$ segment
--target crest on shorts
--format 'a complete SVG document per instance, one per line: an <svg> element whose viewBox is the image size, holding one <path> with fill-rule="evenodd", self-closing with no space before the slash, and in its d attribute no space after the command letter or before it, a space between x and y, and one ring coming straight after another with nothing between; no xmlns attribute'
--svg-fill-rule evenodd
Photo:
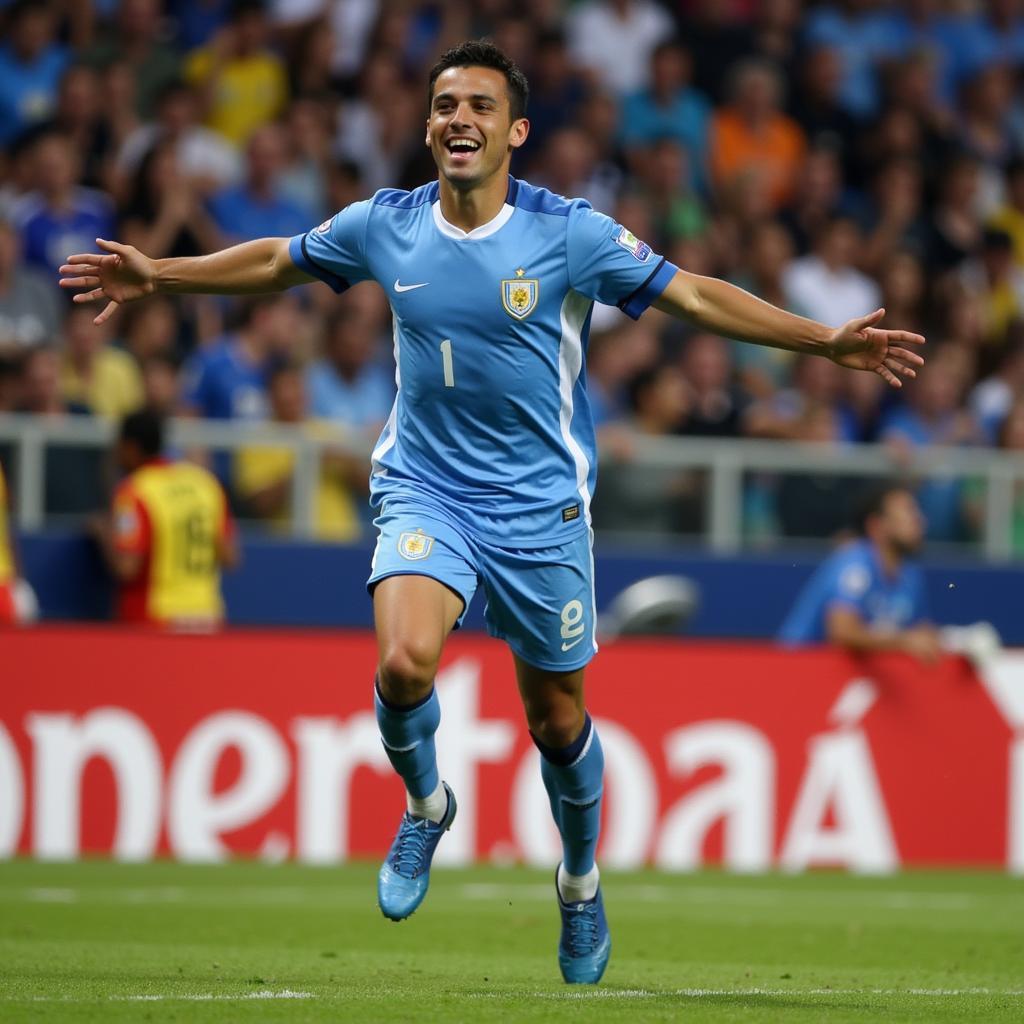
<svg viewBox="0 0 1024 1024"><path fill-rule="evenodd" d="M398 550L400 555L407 560L421 560L428 556L432 548L434 538L425 534L420 530L413 532L403 532L400 536L398 542Z"/></svg>
<svg viewBox="0 0 1024 1024"><path fill-rule="evenodd" d="M515 319L522 320L534 310L539 298L539 281L535 279L525 279L525 269L520 267L515 272L515 277L511 279L502 279L501 284L501 296L503 307Z"/></svg>

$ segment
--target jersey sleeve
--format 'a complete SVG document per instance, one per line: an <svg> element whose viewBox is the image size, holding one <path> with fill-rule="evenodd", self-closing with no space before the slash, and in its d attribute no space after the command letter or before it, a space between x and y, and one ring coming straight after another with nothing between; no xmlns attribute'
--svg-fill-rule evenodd
<svg viewBox="0 0 1024 1024"><path fill-rule="evenodd" d="M827 588L825 606L826 613L833 608L842 607L855 611L863 617L866 611L865 604L866 597L871 585L871 570L860 560L855 558L839 559L831 572Z"/></svg>
<svg viewBox="0 0 1024 1024"><path fill-rule="evenodd" d="M289 255L297 267L327 284L339 294L353 284L371 278L366 256L366 240L368 221L373 201L365 200L350 205L314 229L290 238Z"/></svg>
<svg viewBox="0 0 1024 1024"><path fill-rule="evenodd" d="M138 554L143 554L148 550L150 542L150 523L144 505L129 484L123 484L115 494L113 505L114 546L117 551Z"/></svg>
<svg viewBox="0 0 1024 1024"><path fill-rule="evenodd" d="M570 286L587 297L609 305L614 305L636 320L662 293L676 272L676 267L621 225L583 203L574 204L568 218L567 235L567 256Z"/></svg>

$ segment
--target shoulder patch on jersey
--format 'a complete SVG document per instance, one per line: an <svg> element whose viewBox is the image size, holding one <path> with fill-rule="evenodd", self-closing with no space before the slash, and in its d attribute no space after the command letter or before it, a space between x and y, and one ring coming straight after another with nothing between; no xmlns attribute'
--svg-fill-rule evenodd
<svg viewBox="0 0 1024 1024"><path fill-rule="evenodd" d="M435 539L418 530L414 532L403 532L400 536L398 542L398 553L407 560L421 560L426 558L430 553Z"/></svg>
<svg viewBox="0 0 1024 1024"><path fill-rule="evenodd" d="M625 227L623 227L616 238L616 243L625 249L641 263L645 263L652 256L652 249L648 244L642 241Z"/></svg>
<svg viewBox="0 0 1024 1024"><path fill-rule="evenodd" d="M839 590L842 596L855 599L861 597L867 590L870 584L870 575L868 570L865 566L858 563L849 564L841 573L839 580Z"/></svg>
<svg viewBox="0 0 1024 1024"><path fill-rule="evenodd" d="M321 234L327 233L330 229L333 219L334 218L329 218L321 223L314 231Z"/></svg>
<svg viewBox="0 0 1024 1024"><path fill-rule="evenodd" d="M539 280L520 277L523 271L519 269L515 278L501 280L501 299L504 309L515 319L522 320L534 310L539 300Z"/></svg>

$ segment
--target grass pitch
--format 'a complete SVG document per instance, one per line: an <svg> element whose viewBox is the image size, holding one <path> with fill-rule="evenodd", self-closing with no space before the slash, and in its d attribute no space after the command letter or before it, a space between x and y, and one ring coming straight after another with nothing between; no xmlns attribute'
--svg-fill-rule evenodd
<svg viewBox="0 0 1024 1024"><path fill-rule="evenodd" d="M226 866L126 865L94 862L66 865L0 862L0 1021L383 1021L658 1021L717 1022L1024 1021L1024 883L996 874L915 873L884 879L838 875L736 877L713 873L679 876L605 873L604 883L614 948L607 976L599 988L566 987L556 965L557 917L550 874L516 869L436 870L426 904L400 925L383 920L375 905L375 864L332 869L240 863Z"/></svg>

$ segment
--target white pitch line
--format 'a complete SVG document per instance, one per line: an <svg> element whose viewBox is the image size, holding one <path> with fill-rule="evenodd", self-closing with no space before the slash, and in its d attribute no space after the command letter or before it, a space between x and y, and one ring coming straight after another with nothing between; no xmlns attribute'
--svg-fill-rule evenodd
<svg viewBox="0 0 1024 1024"><path fill-rule="evenodd" d="M174 1001L199 1002L268 1000L304 1000L317 998L313 993L285 989L280 991L262 990L256 992L235 994L204 993L111 995L97 997L98 1001L115 1002L151 1002ZM35 1002L86 1003L96 1001L85 997L61 997L35 996L27 1001ZM11 999L7 1001L15 1002L21 1000Z"/></svg>
<svg viewBox="0 0 1024 1024"><path fill-rule="evenodd" d="M906 996L933 998L974 996L1024 997L1024 989L1005 990L985 988L943 989L926 989L922 988L900 989L775 988L685 988L661 991L638 989L614 990L607 989L573 990L554 992L537 991L522 994L530 998L560 1000L654 999L674 997L694 999L724 997L742 997L765 996L771 997L818 996L848 997L870 995L887 997ZM509 992L470 993L470 998L506 998Z"/></svg>

